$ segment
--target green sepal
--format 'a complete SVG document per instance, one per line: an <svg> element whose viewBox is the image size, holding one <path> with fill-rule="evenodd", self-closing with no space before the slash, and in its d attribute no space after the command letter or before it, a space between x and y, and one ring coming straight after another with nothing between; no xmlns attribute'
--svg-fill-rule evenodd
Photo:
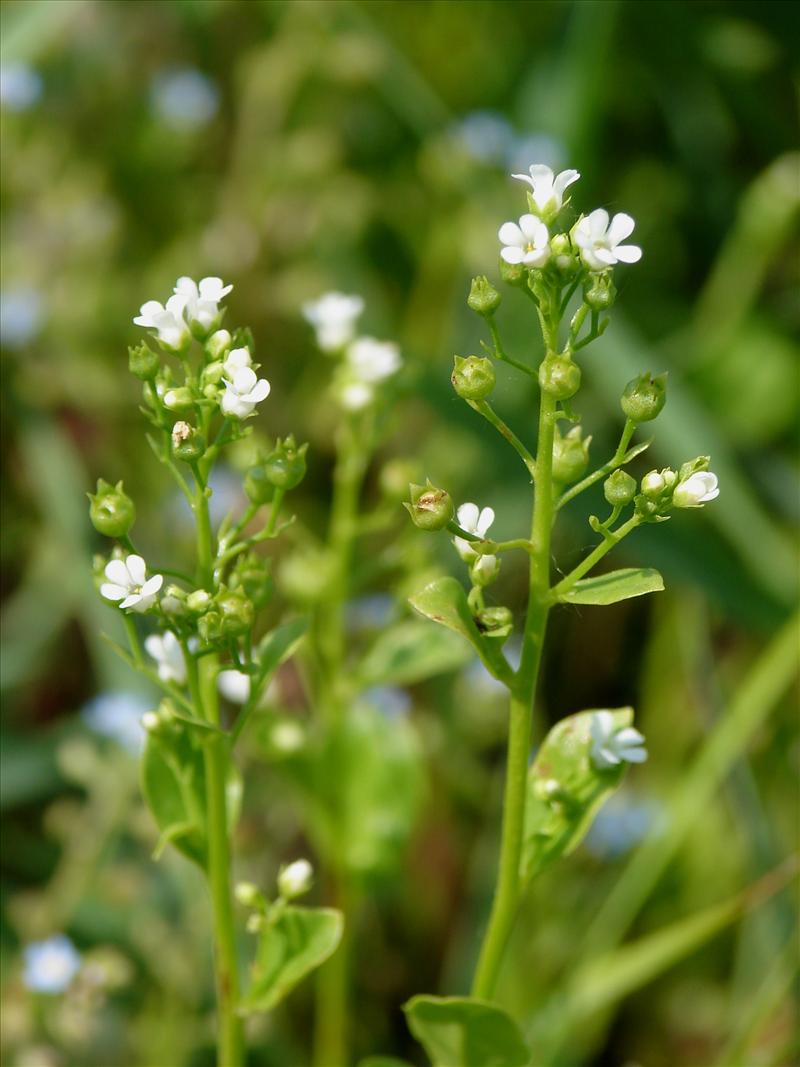
<svg viewBox="0 0 800 1067"><path fill-rule="evenodd" d="M505 1012L494 1004L473 998L463 997L414 996L404 1006L409 1029L425 1049L434 1067L524 1067L531 1062L531 1054L515 1021Z"/></svg>
<svg viewBox="0 0 800 1067"><path fill-rule="evenodd" d="M627 599L658 591L663 591L664 585L662 575L654 568L625 568L579 581L566 592L558 596L559 601L567 603L591 605L609 605Z"/></svg>
<svg viewBox="0 0 800 1067"><path fill-rule="evenodd" d="M344 923L341 911L325 908L308 908L289 905L278 909L260 932L250 987L240 1006L240 1014L270 1011L284 999L299 982L331 956L341 941Z"/></svg>
<svg viewBox="0 0 800 1067"><path fill-rule="evenodd" d="M585 711L567 717L556 724L549 732L538 751L527 777L523 846L520 863L520 878L527 883L558 858L573 851L584 837L598 809L618 787L624 776L627 764L623 762L617 766L600 770L590 760L591 737L590 726L593 711ZM617 730L632 724L633 708L625 707L611 711Z"/></svg>
<svg viewBox="0 0 800 1067"><path fill-rule="evenodd" d="M404 620L382 632L365 654L359 668L358 686L365 688L377 685L410 685L461 667L471 658L471 654L463 642L446 630L434 629L420 619Z"/></svg>
<svg viewBox="0 0 800 1067"><path fill-rule="evenodd" d="M205 870L207 866L207 849L205 767L202 747L182 728L156 735L148 734L141 762L141 779L142 791L161 834L155 851L156 859L169 842L184 855ZM228 822L231 828L236 824L241 806L242 784L238 770L231 763L226 791Z"/></svg>
<svg viewBox="0 0 800 1067"><path fill-rule="evenodd" d="M409 599L412 606L422 615L454 631L467 639L476 651L487 670L500 681L509 686L513 684L513 671L497 645L481 634L473 618L464 589L458 581L451 577L444 577L433 582Z"/></svg>

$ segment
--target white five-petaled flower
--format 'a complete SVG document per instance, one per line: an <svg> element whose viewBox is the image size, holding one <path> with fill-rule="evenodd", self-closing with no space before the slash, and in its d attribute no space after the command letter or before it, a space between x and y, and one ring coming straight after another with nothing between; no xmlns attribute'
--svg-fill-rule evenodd
<svg viewBox="0 0 800 1067"><path fill-rule="evenodd" d="M512 174L513 178L523 181L529 184L531 188L531 198L540 217L548 221L555 217L563 206L564 194L567 187L579 179L580 175L578 171L573 169L568 169L561 172L556 176L551 168L542 164L534 164L529 167L529 175L521 174Z"/></svg>
<svg viewBox="0 0 800 1067"><path fill-rule="evenodd" d="M179 352L189 340L190 334L183 316L185 297L175 294L167 300L166 305L154 300L145 302L140 309L140 315L134 318L133 322L140 326L155 330L159 341L166 347Z"/></svg>
<svg viewBox="0 0 800 1067"><path fill-rule="evenodd" d="M243 419L252 414L257 403L262 402L270 393L270 383L265 379L258 379L254 370L248 366L243 366L235 371L230 379L223 379L225 389L220 402L222 412L227 416Z"/></svg>
<svg viewBox="0 0 800 1067"><path fill-rule="evenodd" d="M375 384L393 375L401 367L401 359L398 346L391 342L377 340L371 337L359 337L348 346L346 354L347 364L359 381L369 384Z"/></svg>
<svg viewBox="0 0 800 1067"><path fill-rule="evenodd" d="M144 612L155 602L157 594L163 583L163 575L153 575L150 579L146 579L146 565L143 558L132 553L125 560L113 559L106 565L104 574L108 580L100 586L101 595L108 600L118 602L121 609L131 609L137 612Z"/></svg>
<svg viewBox="0 0 800 1067"><path fill-rule="evenodd" d="M497 233L503 246L501 250L501 259L510 264L523 264L528 267L538 268L544 266L550 254L549 237L546 225L533 214L525 214L519 218L519 224L510 221L503 224Z"/></svg>
<svg viewBox="0 0 800 1067"><path fill-rule="evenodd" d="M241 369L252 365L252 358L249 350L245 347L240 347L231 350L225 358L223 365L225 375L231 380L236 372Z"/></svg>
<svg viewBox="0 0 800 1067"><path fill-rule="evenodd" d="M457 511L457 517L458 525L465 531L483 539L486 535L495 518L494 510L490 507L486 507L480 510L477 504L469 502L461 505ZM457 536L453 542L463 562L472 563L477 559L479 554L472 548L469 541Z"/></svg>
<svg viewBox="0 0 800 1067"><path fill-rule="evenodd" d="M588 268L593 271L605 270L618 262L635 263L641 259L642 249L635 245L625 245L619 244L633 233L635 223L632 217L624 213L618 213L609 221L608 212L601 207L578 220L573 228L572 236L580 251L581 257Z"/></svg>
<svg viewBox="0 0 800 1067"><path fill-rule="evenodd" d="M28 944L23 950L24 964L23 982L30 991L55 994L65 991L80 968L82 962L81 957L70 939L64 935L57 935L45 940Z"/></svg>
<svg viewBox="0 0 800 1067"><path fill-rule="evenodd" d="M299 859L280 869L278 876L278 887L280 895L286 900L290 900L307 892L311 887L313 876L313 869L309 861L305 859Z"/></svg>
<svg viewBox="0 0 800 1067"><path fill-rule="evenodd" d="M645 740L642 734L631 726L617 728L613 714L607 710L601 710L593 713L590 722L590 730L592 742L590 752L591 761L600 769L606 769L625 761L635 763L643 763L647 758L647 752L643 746Z"/></svg>
<svg viewBox="0 0 800 1067"><path fill-rule="evenodd" d="M338 292L329 292L320 297L317 301L304 304L302 310L304 316L314 329L318 346L323 351L330 352L339 350L349 343L354 337L356 321L363 311L364 301L360 296L343 294Z"/></svg>
<svg viewBox="0 0 800 1067"><path fill-rule="evenodd" d="M180 642L172 631L166 631L162 634L151 634L145 639L144 646L147 652L157 662L157 672L160 679L165 682L174 682L180 685L185 683L187 676L186 666Z"/></svg>
<svg viewBox="0 0 800 1067"><path fill-rule="evenodd" d="M700 506L716 498L720 493L717 475L710 471L696 471L676 487L673 493L672 500L674 506L683 508Z"/></svg>
<svg viewBox="0 0 800 1067"><path fill-rule="evenodd" d="M205 277L198 283L188 276L183 276L178 279L173 292L183 300L185 317L189 323L197 325L203 331L208 332L216 325L220 315L218 304L232 289L232 285L225 286L221 278L215 277Z"/></svg>

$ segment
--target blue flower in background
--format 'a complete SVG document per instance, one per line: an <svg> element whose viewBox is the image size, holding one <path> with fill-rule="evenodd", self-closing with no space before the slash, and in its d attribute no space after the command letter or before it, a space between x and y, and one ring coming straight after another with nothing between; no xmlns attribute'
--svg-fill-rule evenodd
<svg viewBox="0 0 800 1067"><path fill-rule="evenodd" d="M28 944L23 951L24 963L23 982L28 989L34 992L57 994L65 991L81 966L81 956L69 938L64 935L57 935L45 940Z"/></svg>
<svg viewBox="0 0 800 1067"><path fill-rule="evenodd" d="M21 348L33 339L39 331L42 323L42 295L34 289L20 286L2 290L0 294L0 343L7 348Z"/></svg>
<svg viewBox="0 0 800 1067"><path fill-rule="evenodd" d="M133 754L138 754L143 746L145 735L141 722L141 717L150 707L150 703L135 693L127 691L109 691L98 695L86 704L81 712L81 717L86 725L94 732L115 741L124 749Z"/></svg>
<svg viewBox="0 0 800 1067"><path fill-rule="evenodd" d="M206 124L214 117L219 108L219 91L211 80L201 72L193 68L185 68L160 73L154 80L151 92L151 98L155 111L164 121L173 126L188 129L196 128Z"/></svg>
<svg viewBox="0 0 800 1067"><path fill-rule="evenodd" d="M19 63L0 64L0 103L4 109L17 112L26 110L35 104L41 97L43 86L41 77L38 72L27 64Z"/></svg>
<svg viewBox="0 0 800 1067"><path fill-rule="evenodd" d="M478 162L489 164L504 165L515 136L513 128L502 114L486 110L470 112L454 126L454 132L466 154Z"/></svg>

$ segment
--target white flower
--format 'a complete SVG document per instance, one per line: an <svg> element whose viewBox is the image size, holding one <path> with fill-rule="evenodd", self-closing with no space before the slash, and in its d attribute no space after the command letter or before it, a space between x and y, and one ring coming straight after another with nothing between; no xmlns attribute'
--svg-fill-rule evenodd
<svg viewBox="0 0 800 1067"><path fill-rule="evenodd" d="M190 336L183 314L185 301L183 296L174 295L167 300L165 306L154 300L145 302L140 309L140 316L133 318L134 323L143 327L155 330L158 339L164 347L177 351L183 349L189 340Z"/></svg>
<svg viewBox="0 0 800 1067"><path fill-rule="evenodd" d="M270 394L270 383L265 379L258 379L256 374L251 367L244 366L235 371L230 380L223 379L225 390L220 402L223 414L241 419L248 417L254 410L256 404L262 401Z"/></svg>
<svg viewBox="0 0 800 1067"><path fill-rule="evenodd" d="M590 270L597 271L604 270L618 262L634 263L640 260L642 255L641 248L635 245L621 245L620 242L631 235L636 224L629 215L622 213L615 214L609 223L609 214L604 208L599 208L578 220L572 231L573 239L580 249L583 261Z"/></svg>
<svg viewBox="0 0 800 1067"><path fill-rule="evenodd" d="M109 691L98 695L82 708L81 717L88 727L97 734L113 740L130 753L138 754L141 750L144 738L141 726L141 717L150 705L143 698L132 692L120 691Z"/></svg>
<svg viewBox="0 0 800 1067"><path fill-rule="evenodd" d="M480 510L476 504L468 502L460 506L457 511L457 518L458 524L462 529L483 539L494 520L495 514L492 508L486 507ZM463 562L471 563L477 559L479 554L472 548L469 541L460 537L455 537L453 542Z"/></svg>
<svg viewBox="0 0 800 1067"><path fill-rule="evenodd" d="M699 506L716 498L719 494L718 477L711 471L697 471L692 474L675 488L672 498L673 505L682 508Z"/></svg>
<svg viewBox="0 0 800 1067"><path fill-rule="evenodd" d="M237 371L245 367L251 367L252 363L252 358L249 350L245 347L241 347L230 350L223 364L224 372L229 379L232 379Z"/></svg>
<svg viewBox="0 0 800 1067"><path fill-rule="evenodd" d="M542 267L547 261L550 251L548 230L544 223L533 214L525 214L519 218L519 225L510 221L503 224L497 233L503 246L501 250L501 259L510 264L523 264L529 267Z"/></svg>
<svg viewBox="0 0 800 1067"><path fill-rule="evenodd" d="M645 739L641 733L632 727L617 728L613 714L607 710L601 710L593 713L590 723L590 730L592 741L590 756L594 765L600 769L606 769L622 762L643 763L647 758L647 753L643 745Z"/></svg>
<svg viewBox="0 0 800 1067"><path fill-rule="evenodd" d="M318 345L321 350L327 352L336 351L342 348L352 340L355 332L355 322L363 311L364 301L360 296L343 294L338 292L330 292L325 294L316 301L304 304L302 309L304 317L314 328Z"/></svg>
<svg viewBox="0 0 800 1067"><path fill-rule="evenodd" d="M23 950L24 964L23 982L30 991L54 994L60 993L67 989L82 964L81 957L70 939L64 935L57 935L46 940L29 944Z"/></svg>
<svg viewBox="0 0 800 1067"><path fill-rule="evenodd" d="M111 601L119 602L119 607L123 609L132 609L138 612L144 612L155 602L157 594L163 583L163 575L155 575L146 580L146 565L142 557L131 553L125 560L113 559L107 565L104 572L108 581L100 586L101 595Z"/></svg>
<svg viewBox="0 0 800 1067"><path fill-rule="evenodd" d="M529 167L529 175L521 174L512 174L513 178L526 182L531 186L531 196L540 217L550 220L562 209L565 189L580 178L579 172L573 169L568 169L561 172L556 176L551 168L542 164L534 164Z"/></svg>
<svg viewBox="0 0 800 1067"><path fill-rule="evenodd" d="M189 324L196 324L202 331L207 333L215 327L220 316L219 303L232 289L232 285L225 286L221 278L215 277L205 277L198 284L191 277L183 276L178 279L174 291L184 302L184 314Z"/></svg>
<svg viewBox="0 0 800 1067"><path fill-rule="evenodd" d="M170 631L166 631L162 634L152 634L145 639L144 646L148 654L156 661L158 675L161 680L167 682L174 682L180 685L184 684L187 677L186 666L181 646L175 634Z"/></svg>
<svg viewBox="0 0 800 1067"><path fill-rule="evenodd" d="M345 409L349 411L356 411L361 410L369 405L374 400L374 390L371 386L361 382L347 382L340 388L339 395L340 402Z"/></svg>
<svg viewBox="0 0 800 1067"><path fill-rule="evenodd" d="M308 892L311 886L313 877L313 868L307 859L299 859L280 869L277 880L280 896L286 900L290 900Z"/></svg>
<svg viewBox="0 0 800 1067"><path fill-rule="evenodd" d="M348 346L346 354L347 363L358 381L367 384L375 384L389 377L398 371L401 365L401 359L398 346L391 342L377 340L371 337L359 337Z"/></svg>
<svg viewBox="0 0 800 1067"><path fill-rule="evenodd" d="M219 672L217 676L217 688L221 695L231 702L237 704L243 704L249 699L251 687L250 675L235 669L226 669Z"/></svg>

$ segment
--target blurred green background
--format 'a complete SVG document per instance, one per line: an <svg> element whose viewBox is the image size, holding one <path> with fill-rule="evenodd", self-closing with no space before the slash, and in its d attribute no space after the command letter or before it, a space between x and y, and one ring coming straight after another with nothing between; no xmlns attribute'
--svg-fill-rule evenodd
<svg viewBox="0 0 800 1067"><path fill-rule="evenodd" d="M193 873L178 856L150 864L154 835L137 793L135 761L124 747L101 737L109 707L128 706L132 722L152 697L98 638L114 621L91 587L91 554L105 549L87 523L85 494L98 476L124 481L137 502L144 555L178 560L192 533L146 445L125 350L139 333L130 321L146 299L165 299L178 275L219 275L232 284L229 321L250 325L273 392L258 421L261 432L310 440L310 472L297 506L311 529L323 526L332 453L327 363L316 354L299 307L329 288L364 294L368 332L398 340L406 363L384 457L409 457L455 496L495 507L498 537L518 536L528 498L515 460L449 389L452 354L477 352L483 328L464 304L472 274L497 275L497 226L522 212L520 188L508 175L538 161L582 171L574 203L632 213L644 260L622 271L610 330L587 354L579 407L598 463L612 453L621 424L618 395L638 370L670 370L669 401L639 472L710 452L723 491L709 508L636 533L616 562L661 568L668 592L606 609L562 610L552 626L539 714L541 723L584 708L634 703L651 752L578 853L541 879L519 929L501 995L537 1034L550 992L580 958L729 898L779 864L797 845L795 655L776 643L796 598L798 319L797 22L790 3L628 2L137 0L21 0L2 4L2 338L3 591L2 902L4 1061L17 1067L210 1064L213 1037L205 906ZM356 1050L418 1057L398 1007L412 992L463 992L492 881L505 715L497 693L468 671L413 690L408 714L422 742L428 796L396 878L379 883L358 951ZM626 999L610 1004L544 1062L738 1067L795 1063L796 916L787 890ZM302 821L254 740L246 760L254 783L238 841L244 859L270 869L302 836ZM96 970L61 1001L34 1000L21 981L20 945L65 930ZM308 990L254 1032L252 1064L288 1067L309 1018ZM566 508L556 547L565 568L594 540L584 520L598 498ZM499 316L510 351L523 355L535 334L524 298L509 290ZM495 406L521 434L533 423L531 395L503 373ZM497 592L502 602L522 606L520 572L508 565ZM232 472L217 491L235 501L239 483ZM438 560L457 574L456 558L442 545Z"/></svg>

